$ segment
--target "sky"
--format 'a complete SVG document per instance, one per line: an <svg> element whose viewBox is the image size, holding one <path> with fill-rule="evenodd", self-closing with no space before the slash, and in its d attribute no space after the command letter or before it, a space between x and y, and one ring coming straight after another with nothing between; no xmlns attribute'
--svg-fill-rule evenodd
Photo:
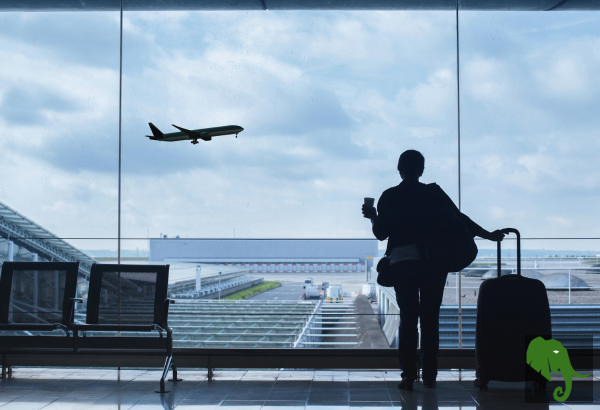
<svg viewBox="0 0 600 410"><path fill-rule="evenodd" d="M427 160L422 182L436 182L459 204L457 109L456 25L454 12L253 12L126 12L123 31L121 229L124 249L145 248L145 236L218 237L346 238L371 237L370 224L359 213L364 196L375 197L400 181L396 168L399 153L409 148L421 151ZM515 226L528 238L600 237L598 206L600 194L600 12L460 12L460 202L462 210L487 230ZM119 74L119 13L93 13L0 13L0 150L0 200L60 236L73 243L85 249L115 249L118 236ZM177 131L170 124L192 129L233 124L246 128L238 137L224 136L192 146L188 141L169 143L148 140L150 121L164 132ZM600 249L600 241L529 240L524 246L534 249Z"/></svg>

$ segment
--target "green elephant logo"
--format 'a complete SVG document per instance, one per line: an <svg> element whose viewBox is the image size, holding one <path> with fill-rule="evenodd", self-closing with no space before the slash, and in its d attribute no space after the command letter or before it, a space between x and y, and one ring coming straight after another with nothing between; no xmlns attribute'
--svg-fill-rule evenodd
<svg viewBox="0 0 600 410"><path fill-rule="evenodd" d="M541 337L536 337L529 344L526 354L526 360L529 365L549 381L551 381L551 377L550 372L558 373L561 372L565 380L566 386L566 390L563 395L563 389L559 386L553 391L553 396L556 401L563 402L568 399L572 388L572 377L585 378L590 374L582 375L577 373L571 365L567 350L563 347L561 343L554 339L546 340Z"/></svg>

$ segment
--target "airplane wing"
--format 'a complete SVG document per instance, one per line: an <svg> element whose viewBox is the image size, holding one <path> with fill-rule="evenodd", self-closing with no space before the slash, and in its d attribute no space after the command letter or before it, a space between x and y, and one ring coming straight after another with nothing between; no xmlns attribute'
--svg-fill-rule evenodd
<svg viewBox="0 0 600 410"><path fill-rule="evenodd" d="M206 141L210 141L211 137L207 135L183 128L173 124L171 125L185 133L190 137L194 139L201 139Z"/></svg>

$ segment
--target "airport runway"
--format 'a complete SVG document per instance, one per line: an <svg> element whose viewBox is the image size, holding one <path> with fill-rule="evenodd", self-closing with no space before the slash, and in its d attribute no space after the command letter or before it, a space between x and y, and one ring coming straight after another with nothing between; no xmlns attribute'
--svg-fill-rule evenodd
<svg viewBox="0 0 600 410"><path fill-rule="evenodd" d="M246 300L272 300L295 301L299 301L303 293L303 284L300 282L282 282L282 286L256 295L249 298Z"/></svg>
<svg viewBox="0 0 600 410"><path fill-rule="evenodd" d="M340 284L345 292L357 292L362 290L362 285L366 283L364 272L250 272L249 276L263 277L265 281L277 281L283 283L295 283L302 284L307 277L312 277L316 286L320 288L323 282L329 282L329 285ZM299 292L302 293L302 287Z"/></svg>

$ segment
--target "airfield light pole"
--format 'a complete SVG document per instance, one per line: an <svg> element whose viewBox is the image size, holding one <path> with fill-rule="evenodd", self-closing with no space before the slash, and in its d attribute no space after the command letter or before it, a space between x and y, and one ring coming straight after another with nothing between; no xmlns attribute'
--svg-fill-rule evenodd
<svg viewBox="0 0 600 410"><path fill-rule="evenodd" d="M220 302L221 287L220 282L221 284L221 273L223 272L219 272L219 276L218 289L218 299Z"/></svg>

